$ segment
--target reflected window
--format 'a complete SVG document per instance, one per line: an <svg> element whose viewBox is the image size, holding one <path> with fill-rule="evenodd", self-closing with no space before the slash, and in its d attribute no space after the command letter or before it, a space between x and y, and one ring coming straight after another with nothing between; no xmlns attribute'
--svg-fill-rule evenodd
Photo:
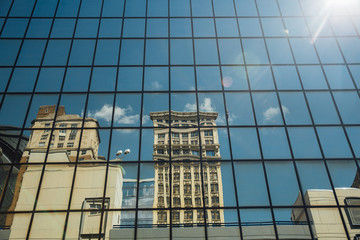
<svg viewBox="0 0 360 240"><path fill-rule="evenodd" d="M348 217L349 222L351 226L351 228L359 228L360 226L360 198L345 198L345 204L348 206L353 206L351 207L346 208L346 210ZM358 206L359 207L354 207L354 206Z"/></svg>

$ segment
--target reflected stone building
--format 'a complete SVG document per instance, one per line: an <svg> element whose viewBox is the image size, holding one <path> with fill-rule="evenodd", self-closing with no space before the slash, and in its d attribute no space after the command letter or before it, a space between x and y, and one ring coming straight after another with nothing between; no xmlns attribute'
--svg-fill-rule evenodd
<svg viewBox="0 0 360 240"><path fill-rule="evenodd" d="M97 155L100 141L99 135L96 129L84 129L81 139L78 129L82 126L83 117L66 114L63 106L59 107L53 131L56 106L41 106L36 118L32 123L32 134L20 162L22 163L17 178L13 201L8 211L32 211L36 200L36 210L46 210L45 213L35 214L29 239L60 239L63 235L66 214L56 211L67 209L85 210L69 213L68 224L66 235L66 239L94 239L103 238L113 225L120 224L120 212L105 212L102 218L102 209L121 208L122 196L123 172L121 166L114 164L110 164L108 169L104 163L92 163L95 161L100 162L106 159ZM27 235L31 213L29 214L7 214L6 225L11 227L10 239L25 239ZM97 120L90 118L85 118L85 127L98 127ZM107 173L107 184L105 199L103 200L105 177ZM78 161L82 163L74 166L78 154ZM40 163L48 163L45 167ZM42 177L42 185L38 183ZM74 173L76 175L73 183ZM69 201L71 195L71 204ZM46 211L55 211L51 213Z"/></svg>
<svg viewBox="0 0 360 240"><path fill-rule="evenodd" d="M197 112L177 112L171 111L171 124L169 122L169 111L150 113L150 117L153 122L154 127L154 145L153 160L156 161L155 168L154 208L166 208L170 207L170 200L172 208L182 208L182 210L172 210L172 224L188 225L187 224L204 224L204 209L185 209L188 208L199 208L204 206L209 207L223 207L223 190L220 164L219 160L221 160L219 139L215 121L218 115L215 111L211 113L199 112L200 125L207 126L199 131L197 123ZM207 223L219 224L224 222L224 214L223 210L213 209L206 209ZM153 224L165 225L170 223L170 213L164 210L154 211ZM171 125L171 137L169 135L169 125ZM200 177L204 178L203 185ZM201 166L198 160L203 161ZM171 148L168 146L171 140ZM202 148L199 146L200 140ZM169 166L169 159L171 163Z"/></svg>

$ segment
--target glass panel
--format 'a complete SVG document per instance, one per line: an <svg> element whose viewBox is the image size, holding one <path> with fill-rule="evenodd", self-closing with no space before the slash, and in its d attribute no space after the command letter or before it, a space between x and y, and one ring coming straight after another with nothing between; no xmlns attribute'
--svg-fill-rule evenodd
<svg viewBox="0 0 360 240"><path fill-rule="evenodd" d="M56 15L58 17L76 17L78 12L80 0L74 0L76 1L70 0L60 0L59 3L58 9Z"/></svg>
<svg viewBox="0 0 360 240"><path fill-rule="evenodd" d="M249 66L248 68L247 66L249 80L250 82L250 86L252 90L262 90L275 89L272 75L270 67L264 66Z"/></svg>
<svg viewBox="0 0 360 240"><path fill-rule="evenodd" d="M125 38L130 37L128 38L137 37L144 37L145 33L145 19L141 19L125 19L124 22L123 37Z"/></svg>
<svg viewBox="0 0 360 240"><path fill-rule="evenodd" d="M314 63L318 63L318 61L315 50L313 46L312 41L311 39L301 38L291 38L290 41L295 58L296 63L301 64L305 63L309 64Z"/></svg>
<svg viewBox="0 0 360 240"><path fill-rule="evenodd" d="M252 94L254 103L255 112L257 120L257 123L261 125L272 125L283 124L282 116L277 97L275 93L267 92L269 93L254 93ZM288 109L283 106L282 107L282 111L284 115L288 112Z"/></svg>
<svg viewBox="0 0 360 240"><path fill-rule="evenodd" d="M293 63L293 59L290 48L286 39L268 39L266 40L269 53L271 62L273 64L291 64Z"/></svg>
<svg viewBox="0 0 360 240"><path fill-rule="evenodd" d="M75 33L75 37L78 38L94 38L97 36L99 21L98 19L79 19L77 23L77 25Z"/></svg>
<svg viewBox="0 0 360 240"><path fill-rule="evenodd" d="M219 47L221 64L243 64L243 58L242 51L240 43L240 41L236 39L219 39L218 44L219 42Z"/></svg>
<svg viewBox="0 0 360 240"><path fill-rule="evenodd" d="M273 70L275 79L276 80L277 88L280 90L292 90L296 89L300 90L302 88L301 87L297 71L295 67L291 66L273 66Z"/></svg>
<svg viewBox="0 0 360 240"><path fill-rule="evenodd" d="M231 141L233 154L233 158L236 159L259 159L261 158L258 139L256 129L252 128L231 128L230 131Z"/></svg>
<svg viewBox="0 0 360 240"><path fill-rule="evenodd" d="M144 94L144 101L143 99L144 105L142 120L142 125L145 126L153 126L153 123L151 119L151 114L152 112L156 112L169 111L169 95L167 94L154 94L156 93L150 94Z"/></svg>
<svg viewBox="0 0 360 240"><path fill-rule="evenodd" d="M284 128L260 128L259 131L259 135L264 158L270 159L274 159L291 158L290 152L289 150L289 146Z"/></svg>
<svg viewBox="0 0 360 240"><path fill-rule="evenodd" d="M218 57L217 50L216 41L212 39L196 39L195 42L195 53L196 63L199 64L218 64Z"/></svg>
<svg viewBox="0 0 360 240"><path fill-rule="evenodd" d="M268 58L265 47L264 42L262 39L244 39L243 41L244 53L247 64L268 64Z"/></svg>
<svg viewBox="0 0 360 240"><path fill-rule="evenodd" d="M239 202L239 206L264 206L269 205L269 201L268 196L264 174L264 170L262 164L257 162L250 163L248 162L235 162L236 183ZM246 222L246 216L241 215L242 217L242 222ZM257 222L261 219L257 218L254 218Z"/></svg>
<svg viewBox="0 0 360 240"><path fill-rule="evenodd" d="M320 66L300 66L298 67L302 83L303 83L304 89L328 89L328 88L324 75Z"/></svg>
<svg viewBox="0 0 360 240"><path fill-rule="evenodd" d="M287 162L274 161L270 162L266 162L266 166L267 174L269 185L270 193L273 205L278 206L285 205L290 206L294 204L298 196L299 192L299 188L297 180L295 171L292 162ZM290 217L290 211L288 217L288 220Z"/></svg>
<svg viewBox="0 0 360 240"><path fill-rule="evenodd" d="M26 116L26 112L29 104L30 95L12 95L8 94L4 97L4 101L2 107L0 111L0 124L3 125L10 125L20 127L22 127Z"/></svg>
<svg viewBox="0 0 360 240"><path fill-rule="evenodd" d="M199 111L206 112L214 112L218 113L218 116L215 122L218 125L225 125L226 123L225 118L225 114L223 98L222 94L216 93L209 93L207 94L203 93L199 93L198 97L199 105Z"/></svg>
<svg viewBox="0 0 360 240"><path fill-rule="evenodd" d="M223 67L221 68L223 77L222 82L224 89L235 90L246 90L248 89L248 85L246 75L245 68L243 67L234 67L228 66L230 67Z"/></svg>
<svg viewBox="0 0 360 240"><path fill-rule="evenodd" d="M214 20L210 18L194 18L193 21L193 25L194 37L215 37L215 31L214 24Z"/></svg>
<svg viewBox="0 0 360 240"><path fill-rule="evenodd" d="M171 64L184 65L192 64L194 63L193 56L193 45L192 40L184 39L171 39L170 42L170 60Z"/></svg>
<svg viewBox="0 0 360 240"><path fill-rule="evenodd" d="M50 40L47 46L43 65L46 66L62 66L66 65L70 48L71 42L70 40Z"/></svg>
<svg viewBox="0 0 360 240"><path fill-rule="evenodd" d="M93 68L90 91L111 91L114 89L116 78L116 74L117 69L116 68L102 67L97 67Z"/></svg>
<svg viewBox="0 0 360 240"><path fill-rule="evenodd" d="M296 163L299 174L301 184L303 189L302 190L304 196L307 194L311 194L312 189L315 189L313 194L316 194L317 190L321 193L322 191L331 189L331 184L330 186L328 175L323 161L299 161ZM314 204L306 200L305 205L312 205ZM333 193L330 191L325 191L330 193L330 197L333 197ZM303 203L300 198L297 202L302 205ZM334 204L333 202L330 204ZM328 204L330 203L325 203Z"/></svg>
<svg viewBox="0 0 360 240"><path fill-rule="evenodd" d="M69 65L91 65L93 60L94 49L95 45L95 41L93 40L74 40L71 52L69 63Z"/></svg>
<svg viewBox="0 0 360 240"><path fill-rule="evenodd" d="M347 69L345 66L331 66L331 68L328 66L324 66L325 73L329 82L330 87L333 89L353 89L354 85Z"/></svg>
<svg viewBox="0 0 360 240"><path fill-rule="evenodd" d="M171 19L170 20L170 37L191 37L192 33L191 27L191 23L190 19L177 18L173 18Z"/></svg>
<svg viewBox="0 0 360 240"><path fill-rule="evenodd" d="M38 81L36 87L36 91L39 92L53 92L60 91L61 86L63 81L64 72L64 68L42 68L39 75Z"/></svg>
<svg viewBox="0 0 360 240"><path fill-rule="evenodd" d="M144 40L122 40L122 45L120 57L120 65L140 65L143 63L144 45Z"/></svg>
<svg viewBox="0 0 360 240"><path fill-rule="evenodd" d="M318 127L316 128L317 130L319 135L320 143L324 152L325 157L330 158L338 158L336 157L344 158L348 157L348 158L352 157L352 155L348 144L343 130L341 127Z"/></svg>
<svg viewBox="0 0 360 240"><path fill-rule="evenodd" d="M120 41L118 40L98 40L95 58L95 65L117 65L118 63L118 57Z"/></svg>
<svg viewBox="0 0 360 240"><path fill-rule="evenodd" d="M123 91L138 91L142 89L142 87L143 69L140 67L120 67L118 71L118 90Z"/></svg>
<svg viewBox="0 0 360 240"><path fill-rule="evenodd" d="M339 123L339 119L337 115L336 110L333 103L329 92L307 92L306 94L309 104L312 115L315 123L320 124L327 124L327 123L331 124L331 123L335 124Z"/></svg>
<svg viewBox="0 0 360 240"><path fill-rule="evenodd" d="M216 24L217 36L220 37L238 37L239 35L236 19L230 18L216 18Z"/></svg>
<svg viewBox="0 0 360 240"><path fill-rule="evenodd" d="M147 22L147 27L146 29L147 37L168 37L168 21L165 19L148 19Z"/></svg>
<svg viewBox="0 0 360 240"><path fill-rule="evenodd" d="M212 2L209 0L193 0L195 1L191 1L192 12L192 16L198 17L207 16L213 16Z"/></svg>
<svg viewBox="0 0 360 240"><path fill-rule="evenodd" d="M146 69L145 67L144 80L144 90L151 90L155 91L164 90L168 90L169 86L169 71L168 67L147 67Z"/></svg>
<svg viewBox="0 0 360 240"><path fill-rule="evenodd" d="M41 62L42 57L46 42L45 40L25 40L22 47L17 64L19 66L39 66Z"/></svg>
<svg viewBox="0 0 360 240"><path fill-rule="evenodd" d="M29 28L26 35L27 38L47 38L49 34L51 25L52 24L52 20L48 19L32 19L30 23Z"/></svg>
<svg viewBox="0 0 360 240"><path fill-rule="evenodd" d="M239 18L238 21L240 29L241 36L244 37L262 37L262 32L259 20L256 18ZM246 1L241 1L244 2Z"/></svg>
<svg viewBox="0 0 360 240"><path fill-rule="evenodd" d="M215 16L233 16L235 15L234 8L234 4L232 0L228 0L222 1L224 0L214 0L213 2L214 6Z"/></svg>
<svg viewBox="0 0 360 240"><path fill-rule="evenodd" d="M197 86L198 90L221 90L221 82L220 71L219 67L196 67L197 81Z"/></svg>
<svg viewBox="0 0 360 240"><path fill-rule="evenodd" d="M168 52L168 41L166 40L147 40L146 43L145 64L150 65L163 65L168 64L169 59Z"/></svg>
<svg viewBox="0 0 360 240"><path fill-rule="evenodd" d="M250 96L248 93L226 93L226 102L228 114L228 121L230 125L254 125L254 120L253 113Z"/></svg>
<svg viewBox="0 0 360 240"><path fill-rule="evenodd" d="M89 68L67 68L67 71L63 90L66 91L86 91L88 90L90 75L91 69Z"/></svg>
<svg viewBox="0 0 360 240"><path fill-rule="evenodd" d="M317 139L313 128L303 127L299 128L292 127L288 128L288 132L292 149L295 158L321 158L321 153L319 148Z"/></svg>
<svg viewBox="0 0 360 240"><path fill-rule="evenodd" d="M11 80L8 90L10 92L30 92L34 89L34 85L38 74L38 68L15 68ZM4 89L5 87L7 82L7 78L6 81L4 79Z"/></svg>
<svg viewBox="0 0 360 240"><path fill-rule="evenodd" d="M195 79L194 68L192 67L172 67L170 68L171 86L172 90L195 90Z"/></svg>
<svg viewBox="0 0 360 240"><path fill-rule="evenodd" d="M107 17L120 17L123 15L124 1L125 0L105 0L103 4L102 16ZM101 20L104 21L104 20L105 19Z"/></svg>
<svg viewBox="0 0 360 240"><path fill-rule="evenodd" d="M343 61L341 54L337 46L335 39L325 38L318 38L315 43L320 59L322 63L342 63Z"/></svg>
<svg viewBox="0 0 360 240"><path fill-rule="evenodd" d="M72 37L73 35L75 24L75 19L55 19L51 33L51 38L61 38Z"/></svg>
<svg viewBox="0 0 360 240"><path fill-rule="evenodd" d="M16 57L18 53L21 41L19 40L0 40L0 52L2 53L0 56L0 66L8 66L13 65L16 59Z"/></svg>
<svg viewBox="0 0 360 240"><path fill-rule="evenodd" d="M273 220L270 209L253 208L255 209L241 209L240 211L241 221L244 239L248 240L252 239L257 238L258 232L253 230L255 229L254 228L260 227L262 232L263 230L262 236L267 239L276 239L276 237L274 231L275 226L273 224Z"/></svg>
<svg viewBox="0 0 360 240"><path fill-rule="evenodd" d="M138 161L139 153L139 130L133 129L114 129L112 133L111 145L110 156L110 160L119 161ZM124 170L126 178L133 177L136 181L136 175L134 175L135 170L131 166L133 165L125 165ZM124 154L117 155L120 150ZM129 153L125 153L126 150L129 150ZM133 208L135 207L135 203L131 203L134 204ZM130 204L129 202L125 204ZM119 166L122 167L122 164ZM128 168L131 167L131 169Z"/></svg>
<svg viewBox="0 0 360 240"><path fill-rule="evenodd" d="M98 122L98 124L102 127L106 127L111 126L113 119L113 109L114 95L112 94L90 94L89 97L88 101L87 106L86 116L90 118L95 118Z"/></svg>
<svg viewBox="0 0 360 240"><path fill-rule="evenodd" d="M286 124L311 124L311 121L303 93L301 92L280 92L279 94L282 105L285 120Z"/></svg>

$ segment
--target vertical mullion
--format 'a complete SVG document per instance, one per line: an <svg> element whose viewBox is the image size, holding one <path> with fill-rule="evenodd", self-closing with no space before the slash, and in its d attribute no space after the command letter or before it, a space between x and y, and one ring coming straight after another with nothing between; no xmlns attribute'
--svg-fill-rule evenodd
<svg viewBox="0 0 360 240"><path fill-rule="evenodd" d="M144 90L145 62L146 47L147 25L147 21L148 5L148 1L150 0L144 0L146 1L145 10L145 22L144 43L143 57L142 72L142 85L141 98L140 119L139 146L138 161L137 172L137 176L136 201L135 208L134 239L136 240L137 238L138 223L138 219L139 209L138 211L139 203L139 190L141 175L140 166L141 168L141 147L142 143L143 117L144 95ZM125 17L125 7L127 6L124 6L124 13L123 17ZM153 209L152 212L154 212Z"/></svg>

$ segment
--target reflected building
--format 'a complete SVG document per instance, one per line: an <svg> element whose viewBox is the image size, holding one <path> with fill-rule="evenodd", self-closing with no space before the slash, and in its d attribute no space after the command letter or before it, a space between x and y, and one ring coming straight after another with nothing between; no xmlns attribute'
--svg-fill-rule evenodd
<svg viewBox="0 0 360 240"><path fill-rule="evenodd" d="M98 127L98 121L92 118L83 118L78 115L66 114L63 106L59 107L57 116L55 116L56 106L51 106L40 106L36 119L32 121L32 132L28 144L20 161L22 164L17 177L14 195L9 211L32 211L36 200L36 210L52 211L70 209L83 210L81 211L69 213L68 226L66 233L66 238L92 239L104 238L105 234L116 224L120 224L120 212L105 212L102 218L102 209L115 208L120 208L122 201L123 170L120 165L112 164L106 169L105 158L97 155L100 141L99 135L96 129L84 129L81 137L79 129L84 119L84 126L90 128ZM30 239L60 239L62 235L66 214L59 212L35 214L31 230ZM27 235L28 225L23 222L30 222L31 214L7 214L6 225L11 227L10 239L25 239ZM108 182L105 197L103 199L105 178L106 173ZM80 163L75 167L77 156ZM42 185L38 183L42 177ZM68 201L72 193L71 203ZM48 163L44 166L40 163Z"/></svg>
<svg viewBox="0 0 360 240"><path fill-rule="evenodd" d="M332 207L337 205L335 196L333 190L323 189L313 189L307 190L304 195L305 205L310 206L307 210L314 233L316 239L322 240L323 239L346 239L342 220L339 214L339 209ZM360 225L360 189L354 188L335 188L337 199L340 205L345 206L341 210L343 218L349 232L350 237L355 240L360 237L359 231ZM306 221L305 208L294 208L292 212L291 220L296 223L299 222ZM301 196L299 195L294 205L299 207L304 205Z"/></svg>
<svg viewBox="0 0 360 240"><path fill-rule="evenodd" d="M152 208L154 199L154 181L153 177L148 179L143 179L139 180L139 191L138 206L142 208ZM136 208L137 183L137 179L123 179L123 186L122 191L123 195L122 200L122 209L131 208ZM131 211L121 211L121 228L132 228L135 224L135 212ZM137 219L139 225L147 225L152 224L153 220L153 216L152 211L139 211Z"/></svg>
<svg viewBox="0 0 360 240"><path fill-rule="evenodd" d="M214 207L223 207L223 192L220 162L221 158L218 134L215 122L217 118L218 114L214 112L210 113L203 112L199 112L200 124L207 128L201 128L199 133L197 122L198 116L196 112L179 112L171 111L171 123L169 123L169 111L150 113L150 117L153 122L154 127L154 144L153 159L156 163L155 164L154 208L166 208L170 207L170 200L172 208L182 208L182 210L172 210L172 224L188 225L204 223L204 209L185 209L189 208ZM223 210L213 209L206 209L207 223L219 224L224 222L224 214ZM154 211L153 224L162 225L166 225L170 223L170 213L164 210ZM171 138L169 135L169 127L171 124ZM201 175L204 180L202 185L201 179ZM202 161L202 167L199 162Z"/></svg>

